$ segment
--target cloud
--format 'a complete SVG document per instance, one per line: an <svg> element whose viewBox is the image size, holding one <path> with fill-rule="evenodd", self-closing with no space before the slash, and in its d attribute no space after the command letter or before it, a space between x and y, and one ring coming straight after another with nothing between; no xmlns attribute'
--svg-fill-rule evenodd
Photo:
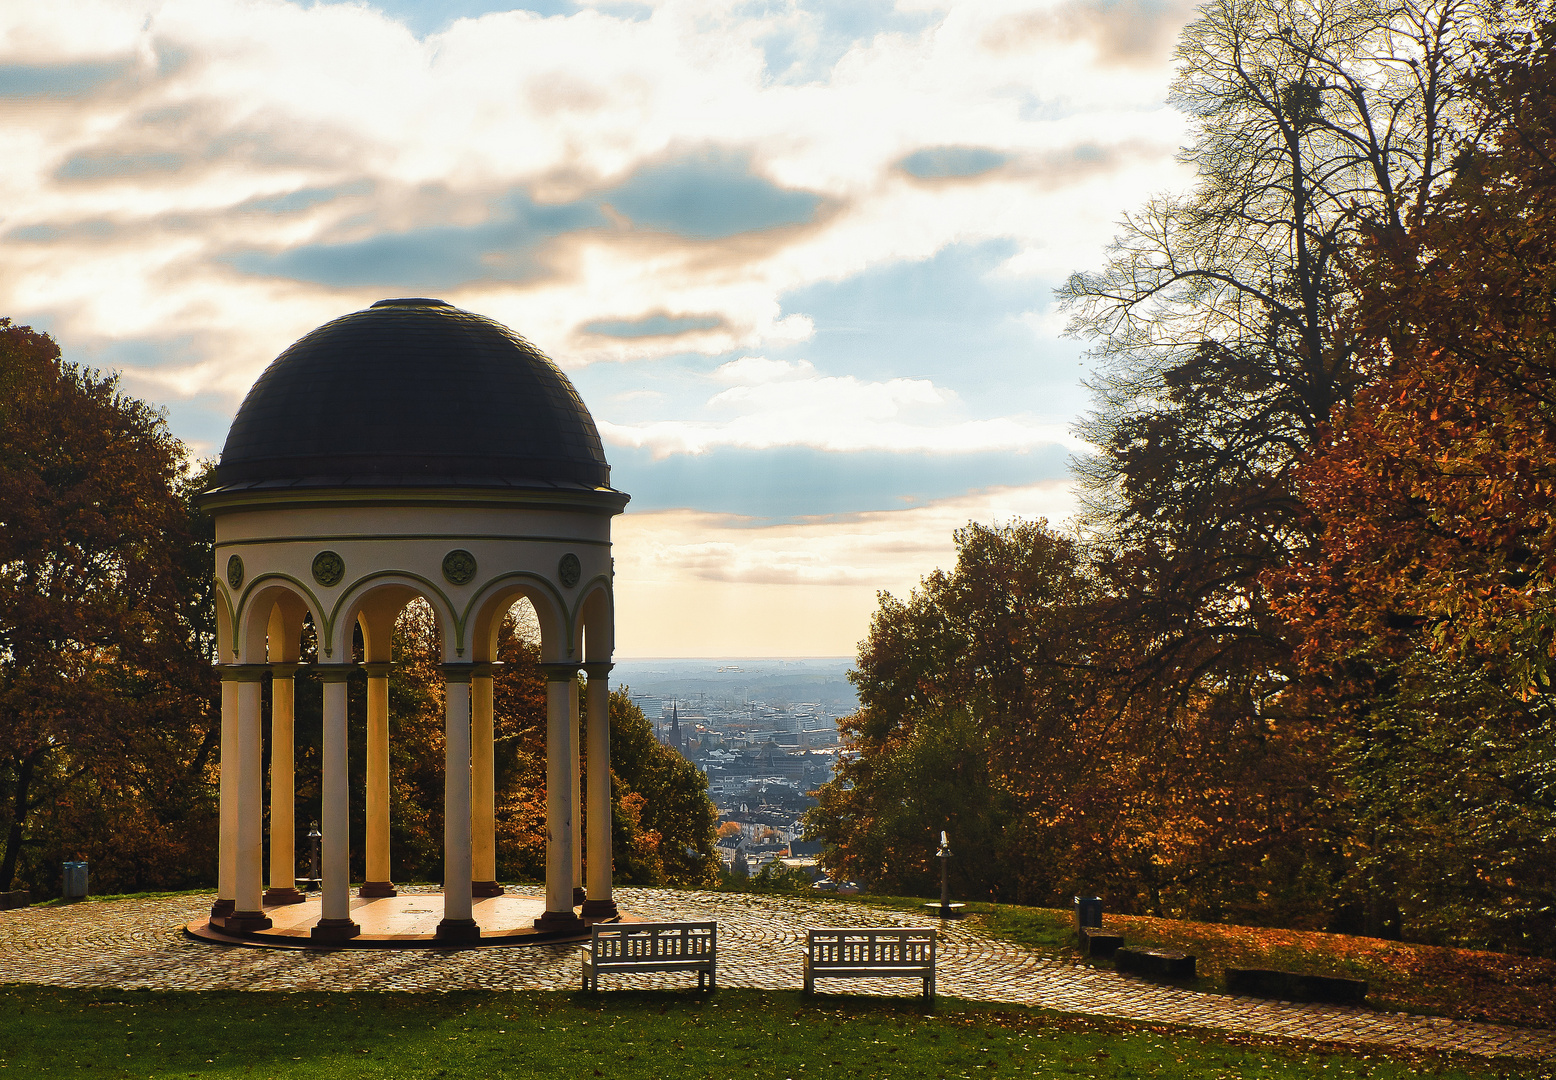
<svg viewBox="0 0 1556 1080"><path fill-rule="evenodd" d="M779 85L806 85L824 80L851 51L885 33L915 34L932 24L934 12L905 10L893 0L849 0L845 4L829 0L771 0L744 5L747 13L763 21L765 30L758 39L768 76Z"/></svg>
<svg viewBox="0 0 1556 1080"><path fill-rule="evenodd" d="M570 0L457 0L372 0L371 7L403 23L420 38L447 30L451 24L460 19L477 19L483 15L521 10L545 16L576 14L581 5Z"/></svg>
<svg viewBox="0 0 1556 1080"><path fill-rule="evenodd" d="M674 315L664 312L657 312L631 319L607 319L590 321L582 329L584 333L621 338L646 338L680 336L689 332L716 329L724 327L724 320L718 315Z"/></svg>
<svg viewBox="0 0 1556 1080"><path fill-rule="evenodd" d="M231 208L234 214L264 214L268 215L301 213L333 202L343 197L366 195L373 191L373 182L366 180L359 180L351 183L322 187L306 187L271 195L257 196L246 200Z"/></svg>
<svg viewBox="0 0 1556 1080"><path fill-rule="evenodd" d="M542 272L535 256L549 240L571 231L603 225L606 221L594 205L579 203L557 206L537 205L520 191L496 200L489 219L476 224L431 226L393 233L380 233L358 240L295 246L276 253L240 251L224 259L241 272L284 277L339 287L360 286L446 288L482 279L523 281Z"/></svg>
<svg viewBox="0 0 1556 1080"><path fill-rule="evenodd" d="M1039 447L1024 453L992 451L951 454L916 451L866 450L835 452L800 446L757 449L722 446L697 454L675 454L657 459L648 448L609 447L613 485L631 494L634 511L693 509L738 516L754 525L875 511L899 510L959 496L967 491L990 486L1020 487L1067 476L1070 450L1062 446Z"/></svg>
<svg viewBox="0 0 1556 1080"><path fill-rule="evenodd" d="M748 356L722 364L710 375L716 382L750 386L811 375L815 370L808 361L801 360L793 361L774 360L758 356Z"/></svg>
<svg viewBox="0 0 1556 1080"><path fill-rule="evenodd" d="M989 524L1044 517L1057 527L1075 512L1074 492L1066 480L981 490L906 510L874 512L793 523L760 526L740 517L682 510L656 513L627 512L613 524L618 655L626 656L710 656L847 655L866 634L879 590L905 597L929 572L954 564L953 530L973 520Z"/></svg>
<svg viewBox="0 0 1556 1080"><path fill-rule="evenodd" d="M1081 42L1092 47L1100 61L1113 66L1136 67L1159 64L1171 49L1178 32L1197 7L1197 0L1069 0L1047 10L1009 15L988 28L984 41L995 51L1017 50L1042 37Z"/></svg>
<svg viewBox="0 0 1556 1080"><path fill-rule="evenodd" d="M822 200L812 192L784 189L764 178L752 174L747 156L715 148L642 168L621 185L601 192L598 199L626 217L635 228L666 232L696 239L713 239L807 223L813 219Z"/></svg>
<svg viewBox="0 0 1556 1080"><path fill-rule="evenodd" d="M872 594L883 589L904 597L928 573L953 561L952 531L973 520L989 523L1043 517L1058 525L1075 513L1075 496L1068 481L1057 480L1024 487L980 490L912 509L873 512L794 523L759 525L740 517L687 510L627 514L619 519L613 533L619 589L639 584L686 582L735 582L752 585L827 585L860 587Z"/></svg>
<svg viewBox="0 0 1556 1080"><path fill-rule="evenodd" d="M1004 165L1010 159L1006 154L985 148L949 146L922 149L904 157L897 165L903 171L919 179L964 179L980 176Z"/></svg>
<svg viewBox="0 0 1556 1080"><path fill-rule="evenodd" d="M0 64L0 98L18 98L22 99L83 97L108 88L126 76L137 64L135 57L123 57L110 60L55 64Z"/></svg>
<svg viewBox="0 0 1556 1080"><path fill-rule="evenodd" d="M102 150L77 153L66 160L55 173L56 177L63 180L72 180L137 177L158 173L176 173L186 164L187 158L182 154L165 151L124 151Z"/></svg>
<svg viewBox="0 0 1556 1080"><path fill-rule="evenodd" d="M1008 430L963 430L954 445L1018 445L1031 440L979 399L983 387L1015 381L1016 350L1032 348L1033 330L977 301L988 266L939 255L1003 245L1002 258L1050 278L1095 260L1136 190L1161 187L1177 137L1161 99L1166 67L1098 73L1084 48L1030 36L991 52L984 37L1010 20L1045 11L1026 0L935 3L661 0L651 5L384 0L380 5L249 0L59 0L0 11L0 87L52 96L0 98L9 132L0 253L0 310L23 321L49 321L65 343L171 335L213 352L168 357L155 377L168 395L225 395L232 406L267 359L313 325L391 294L430 292L513 325L574 372L590 364L676 364L689 353L728 361L748 352L795 364L797 341L815 345L805 357L838 381L797 389L896 413L896 437L873 418L866 445L921 445L919 411L939 409L932 426L983 422ZM788 400L773 419L737 423L702 395L688 417L714 429L631 439L766 446L798 405ZM935 286L879 303L848 282L901 283L915 266L935 266ZM613 417L624 429L677 416Z"/></svg>
<svg viewBox="0 0 1556 1080"><path fill-rule="evenodd" d="M615 445L649 449L656 459L676 454L700 454L721 446L755 449L801 446L830 451L884 450L898 452L970 453L998 450L1020 452L1056 443L1080 450L1085 447L1062 427L1008 416L983 419L955 419L956 395L927 379L897 378L874 382L851 376L822 376L809 363L775 361L762 357L745 357L720 366L710 377L729 386L706 400L707 411L735 414L723 420L676 419L624 425L598 420L603 439Z"/></svg>

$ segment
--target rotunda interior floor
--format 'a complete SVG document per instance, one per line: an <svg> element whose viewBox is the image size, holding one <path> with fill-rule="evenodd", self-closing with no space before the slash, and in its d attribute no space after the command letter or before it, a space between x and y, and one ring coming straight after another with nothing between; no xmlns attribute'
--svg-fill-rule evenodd
<svg viewBox="0 0 1556 1080"><path fill-rule="evenodd" d="M588 927L576 932L537 931L533 921L546 910L543 896L512 894L474 900L472 915L482 931L480 941L458 946L436 941L435 934L443 916L443 895L439 892L418 892L391 897L351 899L350 915L362 932L345 944L352 948L442 948L499 945L545 944L588 939ZM242 935L227 932L204 921L188 924L187 932L197 938L214 942L276 948L315 948L309 933L321 916L321 898L312 893L301 903L269 906L264 909L274 924L270 929ZM624 921L633 921L623 913Z"/></svg>

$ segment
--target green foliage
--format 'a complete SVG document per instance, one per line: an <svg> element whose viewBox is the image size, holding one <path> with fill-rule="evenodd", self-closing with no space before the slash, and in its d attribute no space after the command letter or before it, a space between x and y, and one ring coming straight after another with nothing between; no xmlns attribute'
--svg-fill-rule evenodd
<svg viewBox="0 0 1556 1080"><path fill-rule="evenodd" d="M818 791L819 805L806 815L809 833L830 845L825 860L835 876L859 880L883 891L925 891L938 886L940 868L934 856L941 830L949 830L956 854L950 869L958 896L1012 898L1050 894L1067 880L1053 868L1074 854L1065 816L1075 794L1065 786L1084 782L1088 738L1076 725L1085 693L1077 675L1085 646L1072 632L1072 617L1087 601L1091 590L1074 543L1053 533L1040 521L993 528L971 525L957 532L958 559L955 571L934 573L904 602L884 593L852 677L862 709L839 723L856 753L840 762L835 779Z"/></svg>
<svg viewBox="0 0 1556 1080"><path fill-rule="evenodd" d="M771 861L764 865L758 873L747 878L737 878L727 882L721 881L721 886L733 891L811 896L816 895L812 886L817 877L811 871L800 867L787 867L776 861Z"/></svg>

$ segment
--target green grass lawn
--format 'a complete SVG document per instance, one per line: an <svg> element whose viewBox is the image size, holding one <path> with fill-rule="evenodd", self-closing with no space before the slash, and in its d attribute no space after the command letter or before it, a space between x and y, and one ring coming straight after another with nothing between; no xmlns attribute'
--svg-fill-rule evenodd
<svg viewBox="0 0 1556 1080"><path fill-rule="evenodd" d="M480 1080L541 1077L679 1078L684 1077L1170 1077L1553 1077L1550 1065L1401 1053L1361 1053L1270 1039L1219 1036L1195 1030L979 1006L944 998L932 1013L916 999L725 990L709 996L688 992L524 993L345 993L88 991L12 985L0 987L0 1076L189 1078L254 1077L421 1077Z"/></svg>

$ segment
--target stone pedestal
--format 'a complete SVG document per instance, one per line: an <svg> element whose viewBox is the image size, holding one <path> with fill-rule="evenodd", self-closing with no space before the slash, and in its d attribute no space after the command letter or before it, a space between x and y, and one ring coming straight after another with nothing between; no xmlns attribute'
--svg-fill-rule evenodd
<svg viewBox="0 0 1556 1080"><path fill-rule="evenodd" d="M323 943L338 943L347 941L360 934L360 927L351 919L322 918L310 931L310 940Z"/></svg>
<svg viewBox="0 0 1556 1080"><path fill-rule="evenodd" d="M480 926L472 919L455 919L445 918L440 923L435 935L437 940L453 943L466 943L480 940Z"/></svg>

